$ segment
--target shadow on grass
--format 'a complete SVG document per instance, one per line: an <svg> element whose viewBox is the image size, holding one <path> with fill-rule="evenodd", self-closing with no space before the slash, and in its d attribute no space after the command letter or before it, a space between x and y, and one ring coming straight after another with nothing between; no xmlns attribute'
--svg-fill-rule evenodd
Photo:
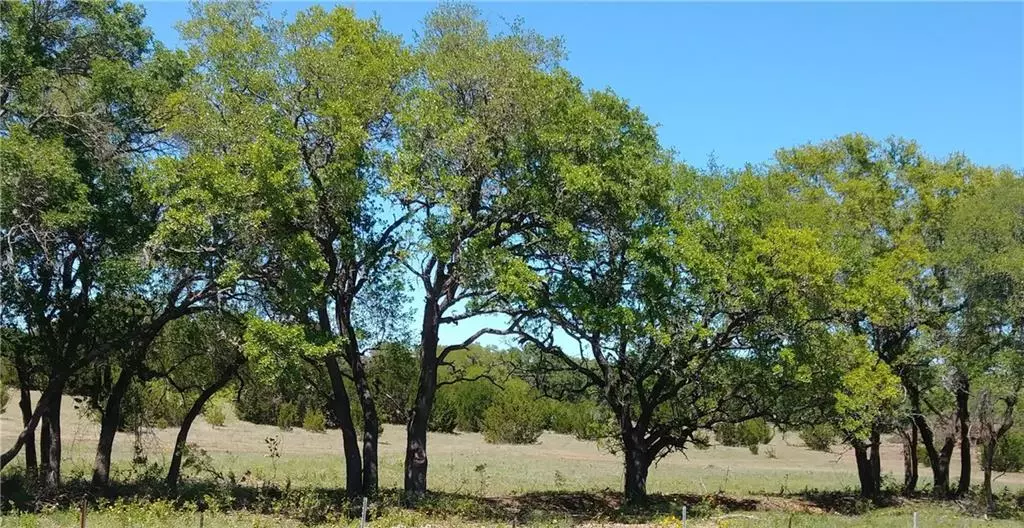
<svg viewBox="0 0 1024 528"><path fill-rule="evenodd" d="M824 491L810 490L795 494L739 497L722 494L652 494L643 505L625 505L621 493L612 491L555 491L533 492L504 497L482 497L459 493L431 492L410 506L399 489L385 489L371 501L370 518L385 517L397 513L410 512L435 520L454 518L471 521L518 524L557 520L571 523L650 523L670 516L678 518L685 505L689 518L701 518L736 512L765 511L801 513L838 513L852 515L864 513L875 507L899 505L898 497L888 495L876 505L861 498L855 491ZM358 518L362 501L349 499L343 488L321 487L294 488L287 482L282 484L245 480L187 480L173 491L158 478L142 478L128 483L120 482L105 488L97 488L84 479L71 480L57 490L48 490L21 474L7 474L0 482L3 512L37 512L49 508L76 508L84 501L96 508L116 503L143 504L165 501L182 510L245 511L255 513L279 515L310 523Z"/></svg>

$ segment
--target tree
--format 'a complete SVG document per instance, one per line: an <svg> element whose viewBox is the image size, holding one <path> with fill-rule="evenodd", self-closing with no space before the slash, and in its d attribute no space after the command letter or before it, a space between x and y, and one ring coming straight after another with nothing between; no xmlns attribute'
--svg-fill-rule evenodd
<svg viewBox="0 0 1024 528"><path fill-rule="evenodd" d="M703 174L671 163L644 115L610 93L597 92L581 102L580 121L569 124L574 145L564 159L565 187L556 195L561 207L551 229L539 237L540 256L529 262L536 275L521 302L532 316L520 336L544 353L535 369L542 372L574 371L587 381L579 390L596 387L617 420L616 442L624 455L626 500L633 502L645 501L647 472L652 463L669 452L705 443L702 431L721 423L734 423L771 414L775 397L798 385L791 374L803 361L788 337L813 316L838 267L814 229L801 225L784 180L763 178L751 169L733 175ZM558 333L569 338L572 350L556 342Z"/></svg>
<svg viewBox="0 0 1024 528"><path fill-rule="evenodd" d="M0 142L3 170L3 256L5 324L20 328L37 340L46 379L39 401L13 447L2 455L3 466L10 462L43 421L41 456L45 483L54 487L60 482L60 396L69 379L81 368L120 349L145 348L164 324L203 305L219 293L221 285L205 273L216 270L212 265L197 269L167 267L159 259L160 251L145 247L161 215L145 197L140 169L146 156L161 147L162 98L176 86L182 72L179 56L154 46L149 32L141 27L143 11L129 4L72 1L5 4L0 8L5 29L1 44L6 63L0 105L4 132ZM93 323L128 306L141 307L117 334L99 335Z"/></svg>
<svg viewBox="0 0 1024 528"><path fill-rule="evenodd" d="M936 495L945 496L949 488L949 462L958 439L957 432L966 432L967 379L954 362L937 360L944 329L964 305L953 293L948 265L940 258L956 199L992 177L992 171L972 165L960 155L939 162L926 157L915 143L896 139L878 143L858 134L822 143L777 152L778 170L792 175L807 186L806 197L828 203L821 221L832 233L834 251L842 256L841 293L833 312L850 330L866 337L873 353L899 377L907 396L906 416L911 430L906 436L909 443L920 437L930 459ZM854 441L854 449L860 462L878 467L869 451L876 450L885 423L879 423L864 442ZM948 410L940 410L935 395L959 394L950 405L958 416L950 417ZM911 493L916 482L916 464L908 464L907 492ZM876 481L880 476L878 469L864 473ZM906 446L905 453L916 453L916 443Z"/></svg>
<svg viewBox="0 0 1024 528"><path fill-rule="evenodd" d="M181 117L172 127L187 148L187 157L163 159L165 184L173 195L168 205L188 220L179 229L223 222L253 244L253 252L238 272L250 278L264 302L259 308L270 319L286 325L300 325L317 345L332 341L336 349L315 359L327 370L335 415L342 429L349 495L373 495L377 486L377 439L379 419L362 356L395 333L394 325L403 307L396 259L408 213L387 214L402 208L387 196L380 165L393 133L392 114L411 64L398 39L382 31L376 21L358 20L350 9L309 8L288 24L270 17L260 6L247 3L197 5L192 18L180 28L196 68L187 87L176 98ZM364 425L361 457L345 377L353 381ZM218 233L204 242L216 246Z"/></svg>
<svg viewBox="0 0 1024 528"><path fill-rule="evenodd" d="M438 347L441 325L455 324L481 314L502 313L495 303L505 286L524 273L525 234L537 228L539 209L550 203L551 168L545 154L543 128L560 118L559 101L579 87L554 68L561 52L556 42L542 38L514 23L507 34L493 36L472 6L446 6L439 8L428 16L416 49L419 67L409 96L397 114L400 144L392 170L392 185L412 217L420 243L405 264L424 293L420 335L420 358L417 389L408 420L404 484L408 497L418 497L427 491L427 429L438 385L437 374L452 351L467 347L485 333L507 333L508 329L481 329L460 343Z"/></svg>
<svg viewBox="0 0 1024 528"><path fill-rule="evenodd" d="M154 350L148 359L147 369L152 373L150 377L162 379L180 395L184 407L188 409L180 424L166 478L167 485L172 488L177 486L191 426L213 396L224 388L238 375L246 360L242 350L241 338L244 332L239 320L232 315L207 313L177 320L167 326L153 345Z"/></svg>
<svg viewBox="0 0 1024 528"><path fill-rule="evenodd" d="M1008 171L1000 171L991 182L958 202L949 218L949 231L943 255L951 270L951 280L966 306L951 323L952 344L958 363L972 375L977 417L981 429L983 484L983 494L990 513L994 507L992 492L992 463L996 445L1013 427L1019 399L1024 390L1024 265L1024 179ZM970 456L970 450L964 450L961 456ZM962 478L960 488L965 488Z"/></svg>

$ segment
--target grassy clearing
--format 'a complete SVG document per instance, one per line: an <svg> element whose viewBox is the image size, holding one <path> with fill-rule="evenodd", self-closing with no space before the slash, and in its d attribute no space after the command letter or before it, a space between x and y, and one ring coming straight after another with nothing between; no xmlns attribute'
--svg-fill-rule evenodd
<svg viewBox="0 0 1024 528"><path fill-rule="evenodd" d="M717 447L668 456L651 471L648 490L658 495L643 512L624 511L618 503L622 472L620 459L592 443L557 434L544 434L536 446L487 445L478 434L430 435L430 487L438 493L412 511L401 507L399 499L404 451L404 427L386 425L381 444L381 486L387 490L373 508L375 526L420 525L448 526L591 525L613 522L671 526L684 504L690 509L691 526L788 526L791 518L794 526L910 526L912 512L920 511L920 526L1020 526L1020 521L984 523L955 506L915 503L873 510L842 491L855 489L857 482L853 456L837 447L835 454L807 450L795 434L779 435L756 456L744 448ZM131 464L135 435L119 434L115 447L114 480L125 484L121 502L105 502L84 484L90 472L97 426L79 416L71 399L66 399L63 407L65 476L70 492L49 502L67 505L90 497L89 526L199 526L199 507L205 509L205 526L351 526L354 512L342 505L344 472L338 431L316 433L243 423L230 416L222 428L199 422L189 440L209 454L207 471L187 470L185 491L171 497L158 484L177 430L151 430L138 439L148 456L149 467ZM3 526L77 526L78 510L45 509L34 514L13 514L7 502L12 498L12 471L7 470ZM900 445L888 442L883 448L883 468L893 486L902 480L902 457ZM9 412L0 417L0 441L9 446L19 429L18 416ZM999 489L1024 490L1024 474L1006 474L996 481ZM269 436L280 440L280 458L271 457L264 440ZM927 487L929 470L922 467L922 486ZM212 471L221 476L215 485Z"/></svg>

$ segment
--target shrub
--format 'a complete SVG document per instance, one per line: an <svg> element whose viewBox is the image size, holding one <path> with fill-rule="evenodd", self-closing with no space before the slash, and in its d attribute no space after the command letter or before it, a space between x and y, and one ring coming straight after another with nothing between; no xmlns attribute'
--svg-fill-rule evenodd
<svg viewBox="0 0 1024 528"><path fill-rule="evenodd" d="M1024 470L1024 432L1011 431L1002 437L996 444L992 465L993 471L1002 472L1016 472ZM988 449L983 444L979 451L979 456L983 468L984 466L985 454Z"/></svg>
<svg viewBox="0 0 1024 528"><path fill-rule="evenodd" d="M491 406L484 412L483 431L485 441L491 443L530 444L536 442L542 432L546 419L546 415L543 403L537 400L537 396L526 383L519 381L509 382Z"/></svg>
<svg viewBox="0 0 1024 528"><path fill-rule="evenodd" d="M463 431L476 432L481 431L483 424L483 417L487 408L491 406L500 389L489 382L484 380L458 382L451 386L451 393L456 413L456 428Z"/></svg>
<svg viewBox="0 0 1024 528"><path fill-rule="evenodd" d="M218 402L207 402L207 404L203 410L203 415L205 419L211 426L220 427L224 425L226 420L226 416L222 405Z"/></svg>
<svg viewBox="0 0 1024 528"><path fill-rule="evenodd" d="M931 466L931 462L928 456L926 447L922 444L918 443L916 448L917 452L918 465L928 468L932 467Z"/></svg>
<svg viewBox="0 0 1024 528"><path fill-rule="evenodd" d="M808 449L825 452L829 452L832 445L835 443L838 436L838 432L835 427L829 424L819 424L805 428L799 432L799 436L804 442Z"/></svg>
<svg viewBox="0 0 1024 528"><path fill-rule="evenodd" d="M714 427L716 440L726 446L754 446L758 444L768 444L774 436L774 429L762 417L738 423L721 423Z"/></svg>
<svg viewBox="0 0 1024 528"><path fill-rule="evenodd" d="M607 409L590 400L586 400L575 402L565 402L557 400L548 400L547 411L548 416L546 428L561 434L571 434L582 440L596 440L614 433L614 427L610 423L611 417Z"/></svg>
<svg viewBox="0 0 1024 528"><path fill-rule="evenodd" d="M326 419L324 415L320 410L310 409L305 412L303 419L302 428L308 431L315 432L324 432L326 429Z"/></svg>
<svg viewBox="0 0 1024 528"><path fill-rule="evenodd" d="M435 432L450 433L454 433L457 423L458 415L456 407L450 391L450 387L444 387L435 392L435 398L428 426L429 430Z"/></svg>
<svg viewBox="0 0 1024 528"><path fill-rule="evenodd" d="M277 422L278 427L283 430L290 430L297 423L299 416L299 411L298 406L290 402L286 402L281 404L278 411Z"/></svg>
<svg viewBox="0 0 1024 528"><path fill-rule="evenodd" d="M6 411L6 407L9 401L9 397L8 388L6 383L0 383L0 414L5 413Z"/></svg>

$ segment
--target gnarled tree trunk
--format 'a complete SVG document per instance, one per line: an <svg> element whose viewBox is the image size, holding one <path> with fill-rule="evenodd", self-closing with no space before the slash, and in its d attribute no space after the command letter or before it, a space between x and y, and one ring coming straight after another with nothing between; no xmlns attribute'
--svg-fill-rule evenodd
<svg viewBox="0 0 1024 528"><path fill-rule="evenodd" d="M41 449L43 453L42 478L45 486L52 489L58 487L61 482L61 469L62 447L60 412L61 408L61 397L59 394L50 401L46 409L44 427L41 437Z"/></svg>
<svg viewBox="0 0 1024 528"><path fill-rule="evenodd" d="M650 465L652 461L645 444L643 432L630 424L627 416L620 425L624 454L624 471L625 475L624 486L624 497L626 502L633 505L645 503L647 498L646 484Z"/></svg>
<svg viewBox="0 0 1024 528"><path fill-rule="evenodd" d="M34 476L38 468L38 464L34 430L29 430L28 436L24 443L26 468L27 474ZM27 430L31 420L32 414L31 397L30 392L25 382L19 379L20 383L20 393L19 406L22 416L23 427Z"/></svg>
<svg viewBox="0 0 1024 528"><path fill-rule="evenodd" d="M239 361L226 371L212 384L204 389L193 403L183 420L176 438L174 450L166 479L167 485L173 489L177 487L180 479L180 470L190 428L210 398L224 387L237 372L241 362Z"/></svg>
<svg viewBox="0 0 1024 528"><path fill-rule="evenodd" d="M427 492L427 431L437 386L437 356L439 316L436 303L429 298L426 303L421 335L422 354L417 392L410 414L407 429L407 443L405 463L404 487L408 499L417 499Z"/></svg>
<svg viewBox="0 0 1024 528"><path fill-rule="evenodd" d="M910 496L915 493L919 477L919 463L917 450L918 446L918 432L915 424L911 421L909 431L903 431L905 472L904 477L904 495Z"/></svg>
<svg viewBox="0 0 1024 528"><path fill-rule="evenodd" d="M961 469L956 494L959 498L965 495L970 489L972 468L971 453L969 401L970 388L969 381L966 375L960 375L957 386L956 397L958 426L960 431L960 445Z"/></svg>
<svg viewBox="0 0 1024 528"><path fill-rule="evenodd" d="M111 461L113 444L121 419L122 403L134 377L134 373L126 369L121 371L116 382L112 387L105 404L101 421L100 433L95 457L92 481L93 485L106 486L109 482Z"/></svg>
<svg viewBox="0 0 1024 528"><path fill-rule="evenodd" d="M357 436L351 413L350 401L344 385L342 374L336 357L328 356L325 361L333 393L332 401L334 405L334 412L339 421L342 437L346 469L346 494L353 499L362 493L362 467Z"/></svg>
<svg viewBox="0 0 1024 528"><path fill-rule="evenodd" d="M873 429L867 442L855 439L852 443L854 449L862 497L877 500L880 495L881 487L881 477L879 453L880 435L877 429Z"/></svg>

